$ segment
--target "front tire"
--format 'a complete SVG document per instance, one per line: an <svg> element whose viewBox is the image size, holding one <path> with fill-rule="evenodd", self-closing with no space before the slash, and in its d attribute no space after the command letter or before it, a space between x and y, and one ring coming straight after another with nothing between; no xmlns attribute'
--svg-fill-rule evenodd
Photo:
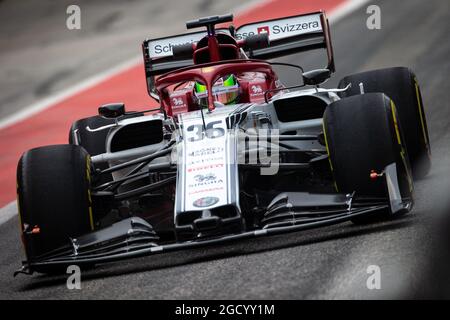
<svg viewBox="0 0 450 320"><path fill-rule="evenodd" d="M396 120L397 114L392 100L382 93L371 93L342 99L331 104L327 108L324 115L324 133L331 166L337 191L341 193L351 193L355 191L356 196L367 196L373 198L387 198L387 191L385 186L384 179L371 179L370 174L373 169L380 174L389 164L396 163L398 172L400 191L403 198L412 198L412 183L411 172L406 151L404 147L401 129ZM391 216L390 209L386 212L382 212L377 216L359 217L352 220L356 223L370 222Z"/></svg>
<svg viewBox="0 0 450 320"><path fill-rule="evenodd" d="M23 154L19 162L17 172L17 196L20 222L26 254L28 261L32 261L51 251L69 243L69 238L74 238L94 230L94 221L90 191L90 177L91 173L90 156L82 147L73 145L55 145L32 149ZM52 272L44 269L36 271L45 272Z"/></svg>
<svg viewBox="0 0 450 320"><path fill-rule="evenodd" d="M406 148L409 155L413 174L415 178L421 178L427 175L431 166L431 151L426 120L420 88L416 77L412 71L404 67L395 67L364 72L348 76L342 79L339 84L339 88L344 88L351 83L350 88L341 95L347 97L356 95L360 95L360 85L362 82L365 93L370 93L379 92L385 94L394 101L399 117L399 121L403 129Z"/></svg>

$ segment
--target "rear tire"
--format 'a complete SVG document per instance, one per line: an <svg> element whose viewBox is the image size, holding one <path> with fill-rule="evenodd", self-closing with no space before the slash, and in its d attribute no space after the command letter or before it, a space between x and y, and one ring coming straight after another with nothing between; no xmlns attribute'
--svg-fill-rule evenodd
<svg viewBox="0 0 450 320"><path fill-rule="evenodd" d="M360 95L360 88L359 84L362 83L366 94L376 92L384 93L394 101L399 117L399 121L403 129L406 148L409 155L413 174L415 178L421 178L427 175L431 166L431 150L429 140L427 124L420 89L416 77L412 71L404 67L396 67L364 72L348 76L342 79L339 84L339 88L345 88L349 83L352 87L342 93L342 97L347 97L356 95Z"/></svg>
<svg viewBox="0 0 450 320"><path fill-rule="evenodd" d="M90 195L90 156L82 147L73 145L56 145L32 149L24 154L19 161L17 172L17 191L21 229L28 262L35 260L40 256L69 243L69 238L74 238L94 230L94 219L92 209L92 203ZM35 271L44 272L52 272L56 270L43 268Z"/></svg>
<svg viewBox="0 0 450 320"><path fill-rule="evenodd" d="M399 183L402 197L412 197L412 181L408 158L403 146L401 128L396 126L396 113L395 106L387 96L381 93L371 93L342 99L329 105L324 114L324 130L326 143L337 191L343 193L351 193L355 190L356 194L377 198L386 198L387 194L384 179L371 180L370 174L373 169L380 174L390 163L396 163L399 176ZM356 223L365 223L391 216L390 209L389 211L362 217L351 220Z"/></svg>

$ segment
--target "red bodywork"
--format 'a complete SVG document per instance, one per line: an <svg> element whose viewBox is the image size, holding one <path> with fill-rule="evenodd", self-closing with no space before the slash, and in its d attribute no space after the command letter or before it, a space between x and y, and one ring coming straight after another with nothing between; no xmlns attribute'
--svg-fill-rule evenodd
<svg viewBox="0 0 450 320"><path fill-rule="evenodd" d="M238 79L241 92L239 103L261 102L264 101L264 92L276 88L277 77L269 63L262 61L243 58L239 58L239 51L244 42L242 41L237 42L231 37L229 37L230 43L225 44L218 42L216 35L207 35L207 46L198 47L193 43L193 60L197 63L193 66L176 70L165 74L156 79L155 83L155 87L160 97L161 105L169 116L173 116L177 114L197 110L198 106L193 101L193 91L188 89L184 90L170 91L179 83L196 81L205 84L208 92L208 110L214 110L214 99L212 93L213 84L221 77L231 74L235 75ZM198 64L200 56L204 56L205 52L210 62ZM250 77L251 73L258 74L263 74L265 77ZM235 53L235 57L230 60L230 52Z"/></svg>
<svg viewBox="0 0 450 320"><path fill-rule="evenodd" d="M230 61L202 64L174 71L161 76L156 80L155 85L161 99L162 106L169 116L198 109L192 102L192 91L184 91L180 90L179 93L170 93L168 88L176 84L189 81L197 81L205 84L208 92L208 107L210 111L214 109L212 90L213 84L221 77L230 74L236 75L254 72L264 74L265 78L256 77L252 79L238 77L242 93L240 103L256 102L260 102L264 101L264 92L268 90L276 88L277 77L269 63L252 60L235 60Z"/></svg>

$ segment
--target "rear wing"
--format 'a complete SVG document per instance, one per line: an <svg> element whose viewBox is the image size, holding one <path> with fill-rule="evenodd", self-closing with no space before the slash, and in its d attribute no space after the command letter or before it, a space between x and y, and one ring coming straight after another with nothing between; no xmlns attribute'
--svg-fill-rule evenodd
<svg viewBox="0 0 450 320"><path fill-rule="evenodd" d="M264 21L242 25L236 29L235 37L238 41L246 38L246 37L262 33L268 33L270 43L269 47L256 50L249 53L250 58L263 59L270 59L295 53L318 49L326 49L328 58L327 67L331 72L335 71L333 52L328 21L324 12L317 12Z"/></svg>
<svg viewBox="0 0 450 320"><path fill-rule="evenodd" d="M335 71L333 52L328 21L324 12L320 11L311 13L245 24L236 28L231 34L230 29L221 28L216 30L217 33L225 33L233 36L237 40L244 40L248 37L262 33L268 33L270 43L270 47L246 51L247 55L251 58L260 59L270 59L295 53L318 49L326 49L328 59L326 68L333 72ZM189 43L196 43L201 39L207 35L207 31L201 31L174 36L145 40L142 45L144 60L148 92L154 98L159 100L154 85L156 76L178 69L190 66L194 64L192 57L177 57L173 55L173 47Z"/></svg>

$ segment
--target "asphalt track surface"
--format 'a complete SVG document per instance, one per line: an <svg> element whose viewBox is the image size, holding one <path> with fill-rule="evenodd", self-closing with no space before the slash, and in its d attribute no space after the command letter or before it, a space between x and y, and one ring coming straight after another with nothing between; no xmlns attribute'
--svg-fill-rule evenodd
<svg viewBox="0 0 450 320"><path fill-rule="evenodd" d="M50 277L42 275L11 277L23 255L17 228L18 222L16 217L0 226L0 297L9 299L20 298L53 299L152 298L175 299L243 299L247 298L300 299L360 299L431 297L439 283L448 282L448 278L435 279L427 276L437 262L431 259L434 225L449 209L450 165L449 143L450 133L449 85L446 78L450 71L448 35L450 15L449 1L391 1L373 1L380 6L382 13L382 29L370 31L366 27L367 15L363 7L332 26L332 35L336 57L337 73L326 86L332 87L345 75L364 70L399 65L409 66L415 71L421 86L427 117L433 155L433 167L428 177L416 183L416 205L412 213L400 219L366 226L355 226L350 223L305 232L234 243L216 247L160 255L100 266L82 274L82 290L67 290L65 276ZM368 290L366 286L368 275L366 271L369 265L378 265L381 270L381 290ZM309 66L321 64L316 57L292 56L282 60ZM286 72L287 77L294 82L294 75Z"/></svg>

